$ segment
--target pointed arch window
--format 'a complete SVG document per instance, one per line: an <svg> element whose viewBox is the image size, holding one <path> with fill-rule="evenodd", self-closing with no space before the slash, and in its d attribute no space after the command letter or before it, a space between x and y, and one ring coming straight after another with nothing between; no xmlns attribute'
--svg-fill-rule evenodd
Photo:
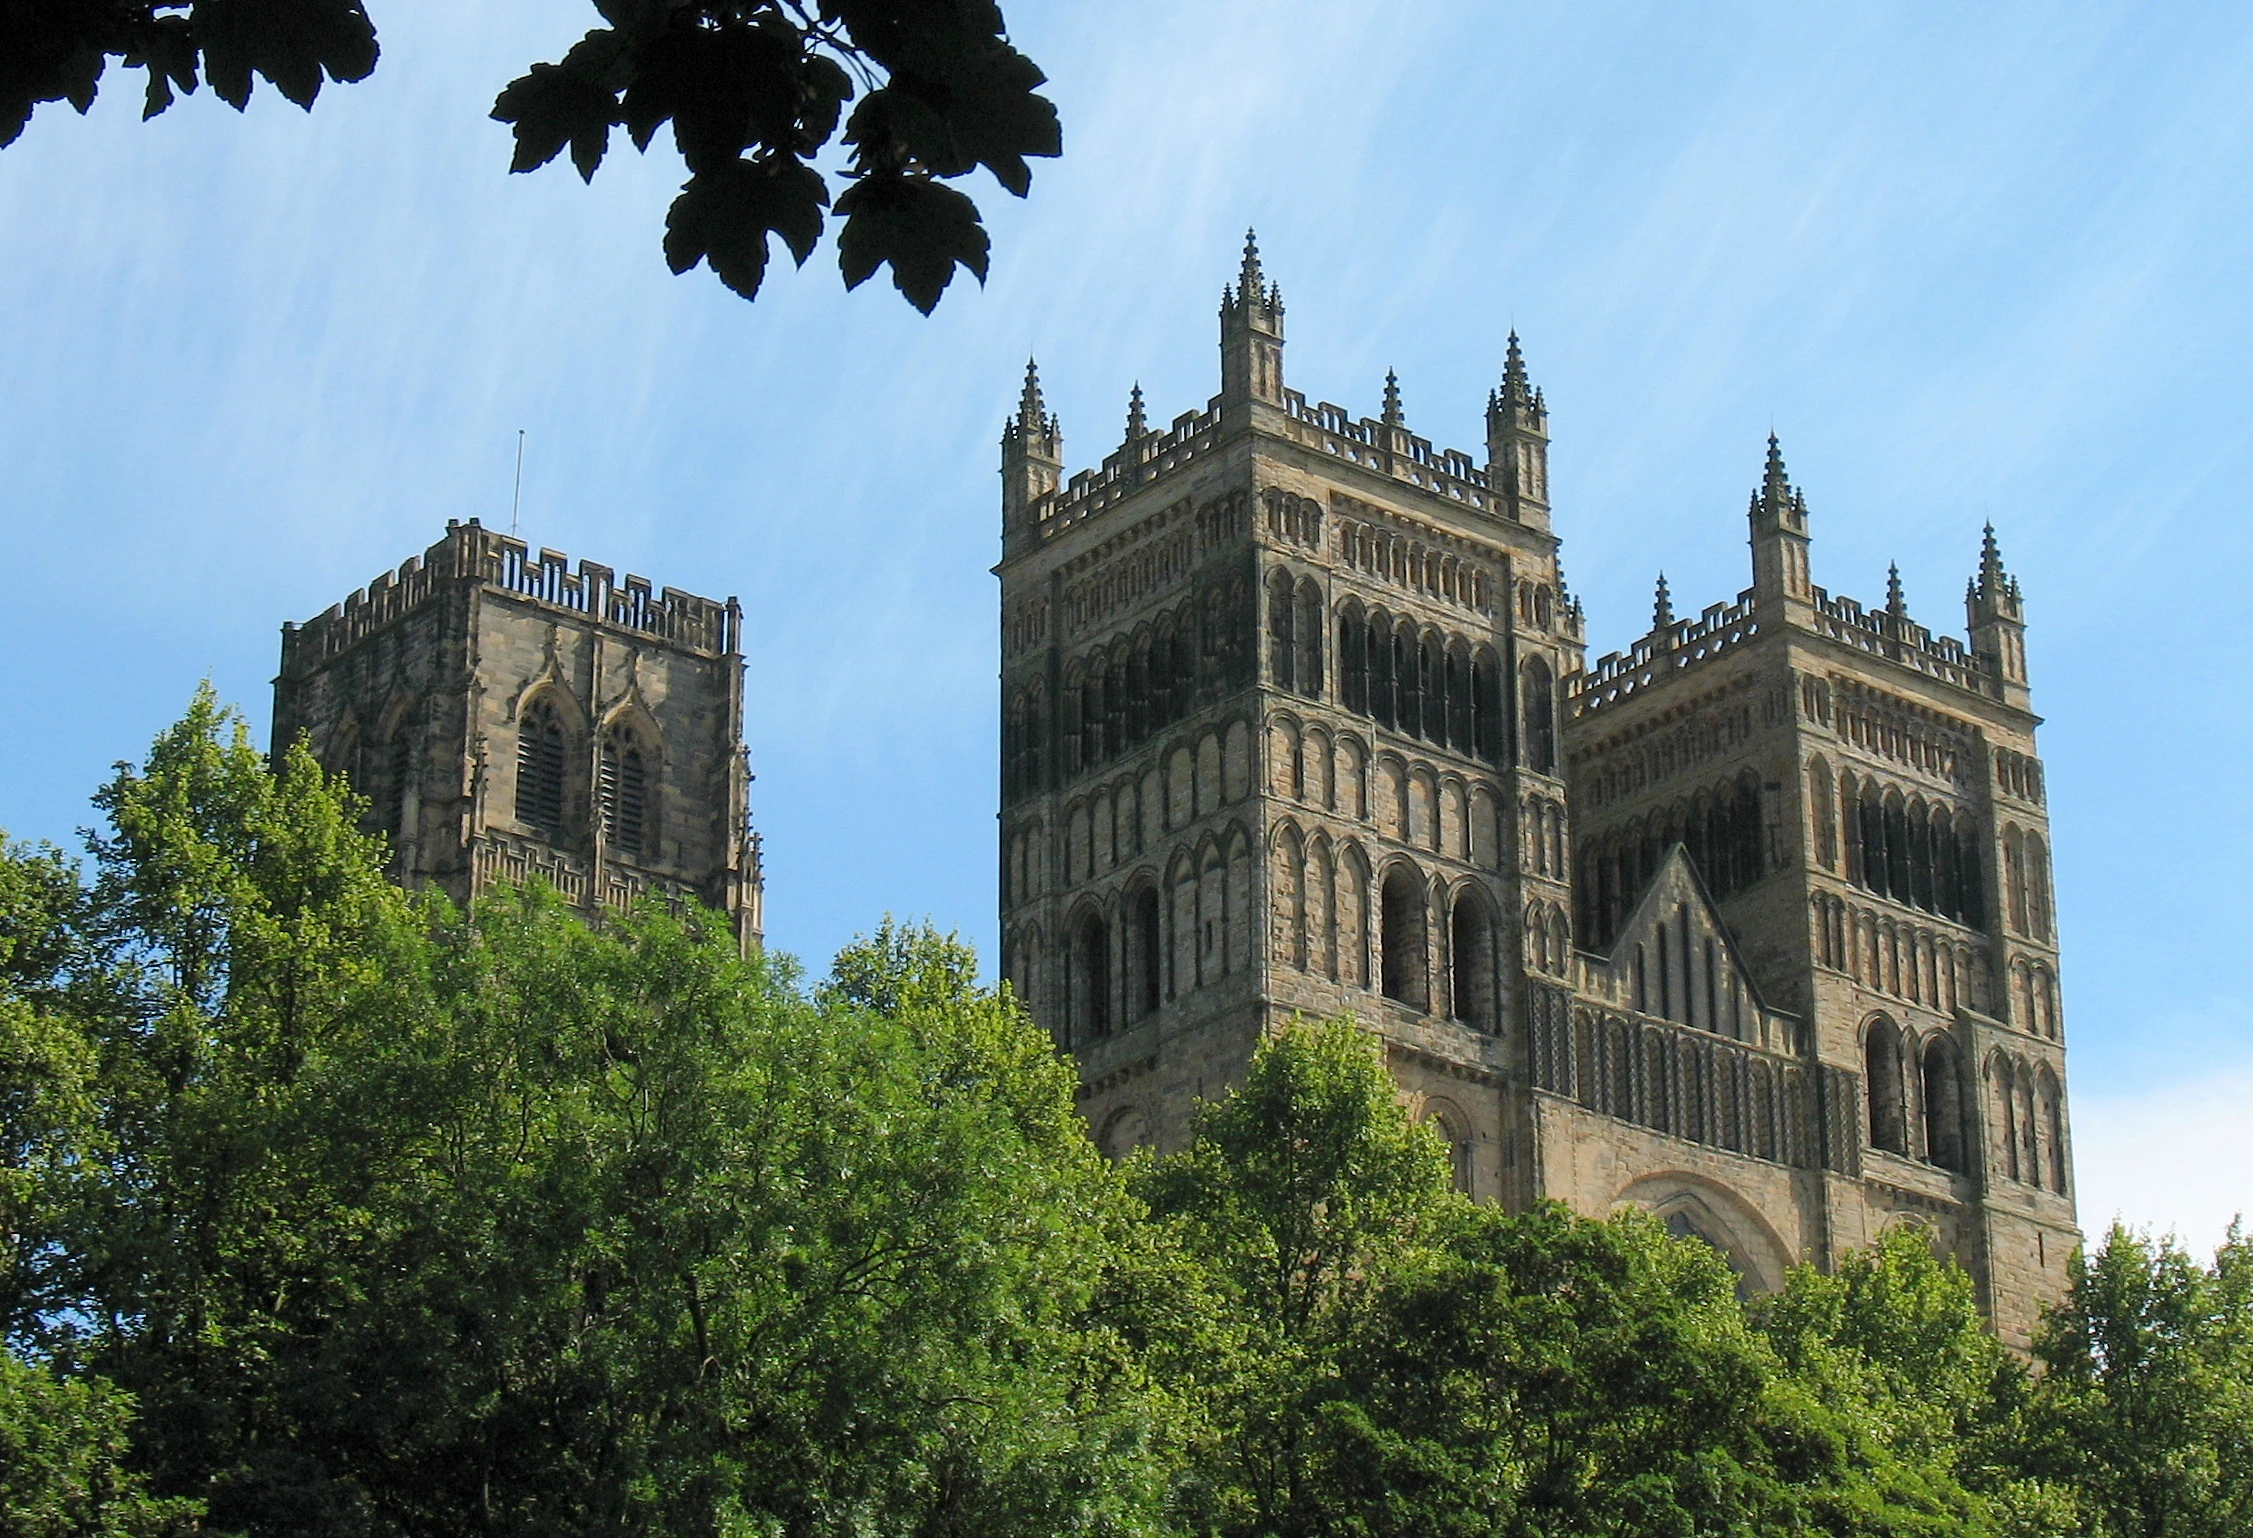
<svg viewBox="0 0 2253 1538"><path fill-rule="evenodd" d="M387 761L380 788L380 820L383 830L396 844L408 830L406 801L413 774L413 736L408 723L402 720L395 726L388 745Z"/></svg>
<svg viewBox="0 0 2253 1538"><path fill-rule="evenodd" d="M605 735L602 748L600 794L604 841L613 853L638 862L650 853L649 755L638 733L629 725L613 726Z"/></svg>
<svg viewBox="0 0 2253 1538"><path fill-rule="evenodd" d="M536 835L550 842L559 842L565 837L565 787L568 753L566 733L562 720L553 702L542 697L525 711L519 725L516 819Z"/></svg>

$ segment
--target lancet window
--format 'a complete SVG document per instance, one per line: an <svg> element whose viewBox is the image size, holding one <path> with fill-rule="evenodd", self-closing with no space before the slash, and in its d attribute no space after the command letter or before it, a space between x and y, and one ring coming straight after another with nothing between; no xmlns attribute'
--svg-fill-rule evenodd
<svg viewBox="0 0 2253 1538"><path fill-rule="evenodd" d="M605 733L601 755L599 788L604 840L609 849L630 860L641 861L650 853L650 757L638 732L622 722Z"/></svg>
<svg viewBox="0 0 2253 1538"><path fill-rule="evenodd" d="M558 843L565 837L565 792L568 751L567 734L560 715L552 701L544 698L535 701L524 713L519 726L516 819L537 836Z"/></svg>

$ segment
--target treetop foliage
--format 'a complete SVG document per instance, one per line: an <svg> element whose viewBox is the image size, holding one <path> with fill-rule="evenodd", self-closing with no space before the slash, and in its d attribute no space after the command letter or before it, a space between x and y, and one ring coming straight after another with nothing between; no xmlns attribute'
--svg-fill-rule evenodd
<svg viewBox="0 0 2253 1538"><path fill-rule="evenodd" d="M808 989L786 959L744 955L710 915L655 906L590 924L545 887L493 892L470 913L390 885L361 803L300 746L269 765L210 691L99 793L91 864L0 842L0 1536L572 1534L1290 1538L1778 1534L2151 1537L2248 1531L2253 1476L2253 1263L2235 1235L2210 1267L2121 1230L2080 1264L2031 1375L1981 1329L1972 1282L1913 1227L1747 1306L1723 1257L1632 1212L1597 1221L1548 1203L1514 1215L1456 1194L1443 1148L1403 1105L1373 1037L1348 1020L1300 1024L1266 1042L1182 1150L1107 1164L1083 1132L1072 1069L956 938L886 919Z"/></svg>
<svg viewBox="0 0 2253 1538"><path fill-rule="evenodd" d="M643 152L668 123L689 176L667 213L664 254L676 274L702 263L747 300L759 292L775 237L802 267L836 216L839 265L849 289L888 266L900 294L929 314L960 267L984 281L990 245L975 202L951 183L984 168L1015 197L1030 192L1029 158L1061 154L1061 126L1038 67L1009 43L1001 11L989 0L594 0L601 22L555 62L536 64L500 92L491 115L514 129L513 172L533 171L564 153L590 182L618 127ZM146 117L207 79L221 99L242 110L258 77L309 110L324 80L354 82L371 74L379 55L373 25L359 0L0 0L0 148L17 139L39 103L64 100L86 113L109 61L147 72ZM844 164L825 173L816 163L833 142L845 149Z"/></svg>

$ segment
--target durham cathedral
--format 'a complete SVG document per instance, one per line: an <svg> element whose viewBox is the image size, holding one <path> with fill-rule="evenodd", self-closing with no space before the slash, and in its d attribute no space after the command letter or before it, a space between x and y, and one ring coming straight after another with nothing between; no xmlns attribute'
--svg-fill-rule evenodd
<svg viewBox="0 0 2253 1538"><path fill-rule="evenodd" d="M1896 580L1867 608L1813 582L1811 514L1772 437L1748 514L1752 581L1732 599L1677 616L1662 582L1647 634L1590 665L1581 608L1562 582L1548 489L1548 414L1512 337L1478 457L1411 433L1389 380L1381 417L1357 419L1285 385L1283 303L1250 244L1220 309L1221 389L1202 408L1153 426L1136 391L1119 445L1071 476L1032 370L1002 439L1000 904L1004 975L1078 1068L1088 1130L1108 1154L1181 1145L1197 1106L1240 1079L1259 1040L1299 1017L1351 1014L1379 1038L1408 1105L1446 1140L1463 1190L1517 1208L1546 1196L1595 1215L1632 1205L1720 1251L1753 1293L1915 1220L1971 1273L2000 1338L2023 1349L2042 1305L2063 1293L2076 1230L2048 834L2018 590L1989 531L1968 588L1962 640L1916 622ZM543 877L592 915L648 895L710 904L757 944L762 886L744 763L739 609L525 545L472 523L303 627L285 627L274 742L305 734L328 767L349 771L393 845L396 876L468 897L487 882Z"/></svg>

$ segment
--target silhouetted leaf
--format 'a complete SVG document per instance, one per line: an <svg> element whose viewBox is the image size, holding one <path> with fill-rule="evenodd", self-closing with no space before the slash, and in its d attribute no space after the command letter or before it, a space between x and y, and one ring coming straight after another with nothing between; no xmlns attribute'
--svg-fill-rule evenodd
<svg viewBox="0 0 2253 1538"><path fill-rule="evenodd" d="M848 288L856 288L884 264L892 265L896 288L920 311L928 315L951 281L956 265L967 268L982 282L987 274L989 242L973 202L961 193L924 176L874 171L854 183L837 201L837 212L847 219L839 238L840 265Z"/></svg>
<svg viewBox="0 0 2253 1538"><path fill-rule="evenodd" d="M610 127L617 120L618 106L614 90L599 79L600 68L617 54L615 35L605 30L593 32L559 65L537 64L501 92L490 116L513 125L516 144L510 172L528 172L552 160L567 143L571 146L573 162L584 180L590 180L606 152Z"/></svg>
<svg viewBox="0 0 2253 1538"><path fill-rule="evenodd" d="M791 156L764 162L735 160L696 174L685 186L669 210L664 248L671 270L682 274L703 260L726 285L747 299L756 296L767 264L769 232L781 236L801 266L818 241L823 223L821 209L828 204L827 187L817 172Z"/></svg>
<svg viewBox="0 0 2253 1538"><path fill-rule="evenodd" d="M137 45L123 60L127 68L145 68L148 75L143 116L146 121L171 106L175 86L184 94L191 94L198 88L198 46L186 17L174 15L156 18L138 34Z"/></svg>
<svg viewBox="0 0 2253 1538"><path fill-rule="evenodd" d="M345 83L365 78L376 65L378 50L374 29L359 0L196 0L189 21L202 50L205 75L215 94L239 110L247 105L254 75L267 79L286 99L309 110L325 77Z"/></svg>

